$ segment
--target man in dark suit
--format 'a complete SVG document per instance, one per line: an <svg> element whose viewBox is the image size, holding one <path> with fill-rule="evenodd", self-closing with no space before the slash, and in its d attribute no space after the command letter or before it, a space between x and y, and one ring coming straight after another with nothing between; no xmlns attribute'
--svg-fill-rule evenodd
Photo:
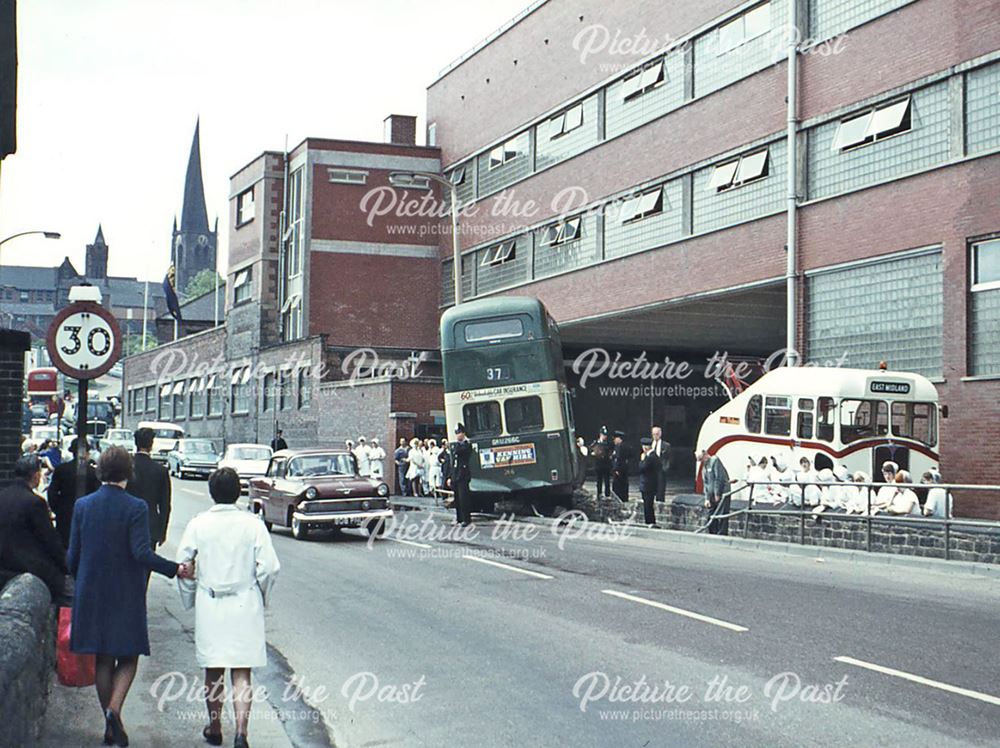
<svg viewBox="0 0 1000 748"><path fill-rule="evenodd" d="M644 521L646 525L656 527L654 503L659 477L662 473L659 456L652 449L653 439L644 436L641 440L642 450L639 466L640 489L644 510Z"/></svg>
<svg viewBox="0 0 1000 748"><path fill-rule="evenodd" d="M624 441L625 433L621 431L615 431L614 436L611 462L612 480L612 492L623 502L627 502L629 490L628 475L628 465L631 455L630 449Z"/></svg>
<svg viewBox="0 0 1000 748"><path fill-rule="evenodd" d="M82 458L86 464L86 479L83 493L78 495L77 491L78 439L73 439L70 450L74 456L73 460L60 464L54 471L47 491L48 505L55 516L56 529L64 547L68 548L71 535L71 525L75 501L82 496L95 492L101 486L96 473L89 460L89 446L85 444Z"/></svg>
<svg viewBox="0 0 1000 748"><path fill-rule="evenodd" d="M409 468L408 452L406 439L401 437L399 440L399 445L394 453L394 460L397 472L397 480L399 493L404 496L410 496L410 490L409 482L405 477Z"/></svg>
<svg viewBox="0 0 1000 748"><path fill-rule="evenodd" d="M456 511L456 521L463 526L472 525L469 489L471 481L471 471L470 462L473 450L471 445L466 436L464 425L458 424L455 430L455 440L450 444L451 456L451 463L450 474L446 484L454 491L454 500Z"/></svg>
<svg viewBox="0 0 1000 748"><path fill-rule="evenodd" d="M611 488L610 484L611 468L611 463L613 447L609 439L607 426L602 425L597 440L593 441L588 449L594 462L596 477L597 498L604 496L610 496Z"/></svg>
<svg viewBox="0 0 1000 748"><path fill-rule="evenodd" d="M288 449L287 442L283 439L283 430L277 429L275 438L271 441L271 448L273 452L275 452Z"/></svg>
<svg viewBox="0 0 1000 748"><path fill-rule="evenodd" d="M171 484L167 469L153 461L150 455L155 434L151 428L140 428L135 432L134 439L137 451L133 463L133 476L126 486L126 492L147 502L150 535L153 548L165 542L171 508Z"/></svg>
<svg viewBox="0 0 1000 748"><path fill-rule="evenodd" d="M41 480L41 464L36 456L27 455L20 458L14 465L14 480L0 495L0 585L19 573L32 573L46 584L55 599L63 594L66 572L66 550L50 520L44 500L34 492Z"/></svg>
<svg viewBox="0 0 1000 748"><path fill-rule="evenodd" d="M653 426L651 430L651 446L652 452L656 455L660 468L660 473L657 477L656 492L656 501L663 502L665 499L665 491L666 477L670 466L671 456L671 445L662 439L662 429L658 426Z"/></svg>

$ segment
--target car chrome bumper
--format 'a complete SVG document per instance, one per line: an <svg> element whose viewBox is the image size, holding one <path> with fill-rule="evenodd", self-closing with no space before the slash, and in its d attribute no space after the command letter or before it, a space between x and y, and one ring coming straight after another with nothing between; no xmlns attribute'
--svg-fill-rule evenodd
<svg viewBox="0 0 1000 748"><path fill-rule="evenodd" d="M375 519L389 519L393 517L393 511L389 509L360 512L306 513L297 511L293 513L293 518L301 522L312 524L357 525Z"/></svg>

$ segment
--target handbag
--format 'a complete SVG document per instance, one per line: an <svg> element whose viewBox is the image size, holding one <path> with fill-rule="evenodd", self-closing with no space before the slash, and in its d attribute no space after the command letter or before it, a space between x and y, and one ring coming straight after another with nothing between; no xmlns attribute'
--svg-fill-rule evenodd
<svg viewBox="0 0 1000 748"><path fill-rule="evenodd" d="M57 645L57 672L60 683L65 686L76 687L88 687L94 685L96 681L96 656L91 654L79 654L72 652L70 648L72 609L67 607L60 607L58 614Z"/></svg>

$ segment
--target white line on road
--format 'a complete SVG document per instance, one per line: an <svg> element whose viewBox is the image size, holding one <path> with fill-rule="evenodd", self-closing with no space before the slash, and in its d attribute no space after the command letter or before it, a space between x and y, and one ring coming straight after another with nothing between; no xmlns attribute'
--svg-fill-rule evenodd
<svg viewBox="0 0 1000 748"><path fill-rule="evenodd" d="M416 547L423 549L432 549L433 546L426 544L396 538L385 534L384 538L395 542Z"/></svg>
<svg viewBox="0 0 1000 748"><path fill-rule="evenodd" d="M1000 706L1000 697L994 696L980 692L955 686L890 668L844 656L836 656L833 660L867 669L884 674L893 676L923 685L933 687L948 692L979 700L993 705Z"/></svg>
<svg viewBox="0 0 1000 748"><path fill-rule="evenodd" d="M471 555L463 555L464 559L475 561L527 575L542 579L553 579L552 576L536 572L523 569Z"/></svg>
<svg viewBox="0 0 1000 748"><path fill-rule="evenodd" d="M614 590L602 590L603 593L670 612L696 620L725 628L735 632L745 632L749 630L748 628L721 620L690 611Z"/></svg>

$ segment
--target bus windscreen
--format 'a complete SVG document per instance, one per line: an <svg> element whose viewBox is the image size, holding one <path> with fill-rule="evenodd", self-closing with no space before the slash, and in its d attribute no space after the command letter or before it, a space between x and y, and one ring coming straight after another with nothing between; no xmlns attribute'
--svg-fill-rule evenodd
<svg viewBox="0 0 1000 748"><path fill-rule="evenodd" d="M464 335L466 343L470 343L501 340L521 337L524 332L523 321L518 318L507 318L505 319L496 319L479 322L470 322L465 326Z"/></svg>

